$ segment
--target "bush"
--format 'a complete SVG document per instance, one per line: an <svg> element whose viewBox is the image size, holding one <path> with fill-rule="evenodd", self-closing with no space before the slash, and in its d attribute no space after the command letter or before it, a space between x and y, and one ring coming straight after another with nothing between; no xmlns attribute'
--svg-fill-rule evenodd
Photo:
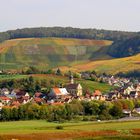
<svg viewBox="0 0 140 140"><path fill-rule="evenodd" d="M59 126L61 125L57 126L56 125L56 129L61 130L63 129L63 126Z"/></svg>
<svg viewBox="0 0 140 140"><path fill-rule="evenodd" d="M95 116L91 116L90 119L90 121L96 121L97 119L97 117Z"/></svg>
<svg viewBox="0 0 140 140"><path fill-rule="evenodd" d="M108 114L106 115L100 114L102 115L99 115L98 119L101 120L111 120L112 118L112 116Z"/></svg>
<svg viewBox="0 0 140 140"><path fill-rule="evenodd" d="M78 115L77 115L73 117L73 120L78 122L83 120L83 117Z"/></svg>
<svg viewBox="0 0 140 140"><path fill-rule="evenodd" d="M115 105L114 105L112 109L110 109L110 114L114 117L118 117L118 118L122 116L122 110L119 106Z"/></svg>
<svg viewBox="0 0 140 140"><path fill-rule="evenodd" d="M84 116L83 119L83 121L89 121L91 119L87 116Z"/></svg>
<svg viewBox="0 0 140 140"><path fill-rule="evenodd" d="M65 121L65 119L59 118L58 122L60 123L64 123Z"/></svg>

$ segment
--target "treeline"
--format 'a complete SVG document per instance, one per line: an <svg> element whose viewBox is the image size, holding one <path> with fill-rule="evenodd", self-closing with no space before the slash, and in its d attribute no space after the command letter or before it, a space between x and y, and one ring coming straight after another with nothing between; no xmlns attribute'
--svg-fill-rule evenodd
<svg viewBox="0 0 140 140"><path fill-rule="evenodd" d="M35 37L39 38L46 37L54 37L71 38L88 39L101 39L117 41L117 40L121 40L132 37L136 35L136 33L132 32L113 31L107 30L88 29L84 29L68 27L65 28L61 27L42 27L38 28L26 28L22 29L12 30L6 32L0 33L0 42L10 39L25 38Z"/></svg>
<svg viewBox="0 0 140 140"><path fill-rule="evenodd" d="M130 56L140 53L140 46L139 48L140 44L140 36L137 36L127 39L119 41L113 43L112 46L109 47L108 54L114 57L117 57L118 58Z"/></svg>
<svg viewBox="0 0 140 140"><path fill-rule="evenodd" d="M103 101L91 101L89 102L85 101L81 101L73 100L72 102L68 104L58 105L40 105L32 103L27 103L29 104L22 105L18 108L10 108L4 107L0 112L0 120L3 121L27 120L40 119L45 119L48 121L57 121L62 122L66 120L79 119L77 120L89 121L87 120L94 121L100 119L100 120L104 120L117 119L125 116L123 114L123 109L128 109L131 111L136 107L140 107L140 100L119 100L111 102Z"/></svg>

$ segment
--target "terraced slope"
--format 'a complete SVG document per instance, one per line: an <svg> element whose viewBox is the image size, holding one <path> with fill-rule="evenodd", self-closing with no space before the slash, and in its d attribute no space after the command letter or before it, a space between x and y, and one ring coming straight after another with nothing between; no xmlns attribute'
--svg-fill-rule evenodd
<svg viewBox="0 0 140 140"><path fill-rule="evenodd" d="M102 73L103 72L114 74L118 73L119 72L124 72L136 70L140 70L140 54L137 54L137 55L129 57L114 59L106 60L94 61L90 61L82 64L74 65L70 67L61 67L61 70L65 71L70 70L75 71L79 71L94 70Z"/></svg>
<svg viewBox="0 0 140 140"><path fill-rule="evenodd" d="M25 67L33 65L39 67L40 69L44 69L50 67L64 66L68 66L72 64L78 64L89 61L99 59L107 59L111 58L106 54L108 48L112 43L112 41L101 40L97 40L79 39L74 39L54 38L27 38L23 39L15 39L6 41L0 44L0 65L1 69L16 69Z"/></svg>

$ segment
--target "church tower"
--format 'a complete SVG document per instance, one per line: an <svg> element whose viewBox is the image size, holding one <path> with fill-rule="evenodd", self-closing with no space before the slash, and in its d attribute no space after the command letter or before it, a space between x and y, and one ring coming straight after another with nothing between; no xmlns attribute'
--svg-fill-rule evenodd
<svg viewBox="0 0 140 140"><path fill-rule="evenodd" d="M74 84L74 81L72 73L70 76L70 84Z"/></svg>

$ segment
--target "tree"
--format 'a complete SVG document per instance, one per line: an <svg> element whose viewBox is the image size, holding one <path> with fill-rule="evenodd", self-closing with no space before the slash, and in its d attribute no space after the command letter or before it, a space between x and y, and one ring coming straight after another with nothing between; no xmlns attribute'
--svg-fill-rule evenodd
<svg viewBox="0 0 140 140"><path fill-rule="evenodd" d="M9 121L10 119L10 114L11 116L10 112L10 108L2 108L0 118L0 120L5 121Z"/></svg>
<svg viewBox="0 0 140 140"><path fill-rule="evenodd" d="M42 119L47 119L48 115L48 107L46 105L42 105L41 107L40 105L39 114L39 118Z"/></svg>
<svg viewBox="0 0 140 140"><path fill-rule="evenodd" d="M50 70L47 70L46 74L53 74L54 73L52 69L48 69Z"/></svg>
<svg viewBox="0 0 140 140"><path fill-rule="evenodd" d="M25 114L26 108L25 110L25 105L20 105L18 109L18 116L20 120L25 120L26 118Z"/></svg>
<svg viewBox="0 0 140 140"><path fill-rule="evenodd" d="M94 101L89 101L91 102L82 102L82 104L84 108L85 115L98 115L99 111L100 111L99 106L99 104L98 103Z"/></svg>
<svg viewBox="0 0 140 140"><path fill-rule="evenodd" d="M66 118L67 120L71 120L73 117L72 107L71 109L72 106L69 104L65 104L66 114Z"/></svg>
<svg viewBox="0 0 140 140"><path fill-rule="evenodd" d="M41 72L36 68L36 67L30 66L25 73L28 74L37 74Z"/></svg>
<svg viewBox="0 0 140 140"><path fill-rule="evenodd" d="M81 102L78 101L78 100L74 100L70 103L70 107L71 109L73 114L76 115L83 114L84 110L83 106L82 106Z"/></svg>
<svg viewBox="0 0 140 140"><path fill-rule="evenodd" d="M28 118L32 120L33 119L39 119L40 118L39 114L40 106L37 104L29 104L26 112L27 112L28 116Z"/></svg>
<svg viewBox="0 0 140 140"><path fill-rule="evenodd" d="M99 108L100 109L99 114L99 119L104 120L108 120L112 119L111 115L109 113L109 108L107 104L105 103L107 102L101 102Z"/></svg>
<svg viewBox="0 0 140 140"><path fill-rule="evenodd" d="M119 117L119 119L122 115L122 109L119 107L121 106L115 105L114 104L113 108L111 108L109 112L110 112L110 114L114 117Z"/></svg>
<svg viewBox="0 0 140 140"><path fill-rule="evenodd" d="M56 72L56 76L57 75L61 76L62 74L61 70L58 68Z"/></svg>
<svg viewBox="0 0 140 140"><path fill-rule="evenodd" d="M10 120L16 120L14 121L19 120L18 109L17 108L13 108L9 111L11 111L10 116Z"/></svg>

